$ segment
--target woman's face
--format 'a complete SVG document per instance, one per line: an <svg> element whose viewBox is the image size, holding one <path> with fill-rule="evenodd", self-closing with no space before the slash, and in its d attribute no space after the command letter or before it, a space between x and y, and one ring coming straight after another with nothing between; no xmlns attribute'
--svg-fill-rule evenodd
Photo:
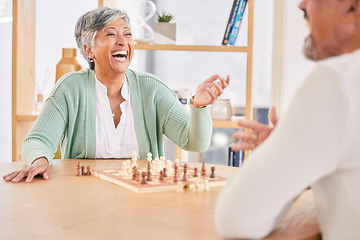
<svg viewBox="0 0 360 240"><path fill-rule="evenodd" d="M131 62L133 56L134 48L134 43L130 29L123 19L119 19L98 30L96 34L93 48L88 49L89 51L88 57L94 59L95 67L95 72L100 71L102 72L105 71L109 74L111 70L114 73L125 73L129 66Z"/></svg>

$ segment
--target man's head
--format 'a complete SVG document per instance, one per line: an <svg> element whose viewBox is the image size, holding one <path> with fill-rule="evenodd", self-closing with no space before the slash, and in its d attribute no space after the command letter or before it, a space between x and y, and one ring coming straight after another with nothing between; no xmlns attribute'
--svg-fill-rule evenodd
<svg viewBox="0 0 360 240"><path fill-rule="evenodd" d="M314 60L320 60L350 52L360 48L360 7L359 0L302 0L299 6L300 9L304 11L304 16L309 25L311 33L305 40L304 53L307 58Z"/></svg>

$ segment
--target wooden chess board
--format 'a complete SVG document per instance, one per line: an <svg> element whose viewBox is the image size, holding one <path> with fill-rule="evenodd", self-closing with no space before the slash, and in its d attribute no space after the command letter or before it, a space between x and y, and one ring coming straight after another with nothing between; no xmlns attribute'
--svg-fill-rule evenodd
<svg viewBox="0 0 360 240"><path fill-rule="evenodd" d="M139 193L144 193L176 190L178 183L173 181L174 177L174 173L172 172L168 173L168 177L163 180L159 180L159 173L152 173L152 181L149 181L145 184L141 184L141 176L139 181L132 180L132 176L122 176L122 168L109 168L105 169L93 170L93 175L102 179L120 186L132 191ZM210 169L208 169L205 176L201 176L200 170L198 173L200 179L208 180L209 184L209 187L224 186L227 180L225 177L222 177L215 174L215 178L210 178ZM194 174L194 169L187 167L187 174L188 179L186 182L182 181L183 177L183 166L179 166L179 180L184 186L188 183L190 187L194 183L195 179L193 176ZM143 172L148 171L145 167L143 168L139 168L138 171Z"/></svg>

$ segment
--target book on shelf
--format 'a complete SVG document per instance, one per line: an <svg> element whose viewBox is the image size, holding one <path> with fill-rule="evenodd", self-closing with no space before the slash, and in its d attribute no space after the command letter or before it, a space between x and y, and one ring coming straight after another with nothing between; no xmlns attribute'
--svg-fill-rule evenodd
<svg viewBox="0 0 360 240"><path fill-rule="evenodd" d="M235 152L233 151L231 147L229 147L228 152L228 166L239 167L242 165L244 158L244 151L242 150Z"/></svg>
<svg viewBox="0 0 360 240"><path fill-rule="evenodd" d="M233 3L230 13L228 21L226 27L222 42L222 45L227 45L229 41L230 36L232 27L234 23L236 15L237 10L239 6L239 4L241 0L234 0Z"/></svg>
<svg viewBox="0 0 360 240"><path fill-rule="evenodd" d="M245 10L248 0L241 0L238 8L236 14L234 22L230 35L228 44L232 46L234 46L240 29L240 27Z"/></svg>

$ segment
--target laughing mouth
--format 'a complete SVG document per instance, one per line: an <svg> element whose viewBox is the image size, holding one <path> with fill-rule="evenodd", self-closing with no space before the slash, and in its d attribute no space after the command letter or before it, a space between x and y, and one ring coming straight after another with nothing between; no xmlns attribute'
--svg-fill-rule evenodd
<svg viewBox="0 0 360 240"><path fill-rule="evenodd" d="M117 51L113 53L112 52L112 56L120 60L125 60L127 59L128 53L127 51Z"/></svg>

